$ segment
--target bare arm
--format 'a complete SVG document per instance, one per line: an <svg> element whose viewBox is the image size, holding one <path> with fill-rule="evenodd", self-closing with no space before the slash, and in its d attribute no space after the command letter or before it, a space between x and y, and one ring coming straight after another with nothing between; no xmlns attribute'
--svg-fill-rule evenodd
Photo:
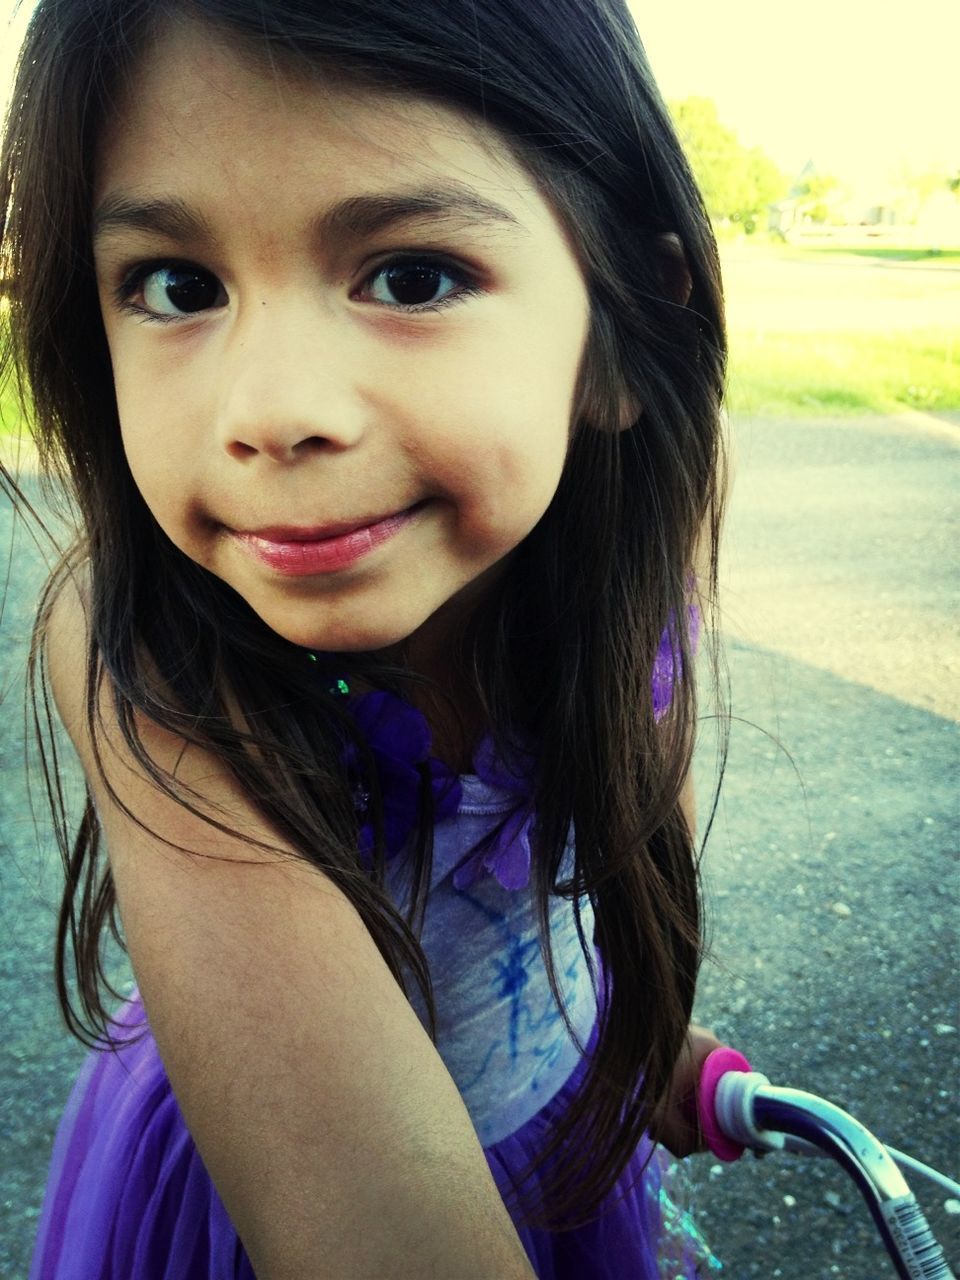
<svg viewBox="0 0 960 1280"><path fill-rule="evenodd" d="M104 829L127 943L156 1041L185 1120L261 1280L423 1280L529 1280L533 1275L457 1088L349 900L321 873L301 862L259 853L238 839L222 836L151 786L114 734L105 758L107 773L125 803L151 827L188 848L219 855L212 858L174 851L122 815L97 776L83 719L82 679L75 660L85 632L80 598L65 592L50 619L49 660L55 699L87 772ZM229 812L238 829L282 846L216 759L149 726L141 727L151 754Z"/></svg>
<svg viewBox="0 0 960 1280"><path fill-rule="evenodd" d="M696 799L692 769L690 769L684 781L679 798L679 805L692 841L695 841L697 826Z"/></svg>

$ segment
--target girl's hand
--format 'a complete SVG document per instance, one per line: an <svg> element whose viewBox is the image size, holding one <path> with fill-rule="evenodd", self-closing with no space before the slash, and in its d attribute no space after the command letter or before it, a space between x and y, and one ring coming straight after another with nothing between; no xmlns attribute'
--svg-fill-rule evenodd
<svg viewBox="0 0 960 1280"><path fill-rule="evenodd" d="M704 1061L714 1049L721 1047L721 1043L711 1031L691 1022L685 1043L675 1067L669 1092L650 1128L651 1136L676 1156L683 1157L697 1151L706 1150L700 1131L696 1106L697 1086Z"/></svg>

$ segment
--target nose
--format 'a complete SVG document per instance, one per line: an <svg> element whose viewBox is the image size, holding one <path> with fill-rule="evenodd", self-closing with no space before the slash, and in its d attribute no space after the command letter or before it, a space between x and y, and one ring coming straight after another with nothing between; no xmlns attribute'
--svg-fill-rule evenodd
<svg viewBox="0 0 960 1280"><path fill-rule="evenodd" d="M337 452L356 446L366 432L369 408L353 371L355 364L342 320L321 314L318 308L261 302L252 318L241 320L226 340L229 349L222 363L218 429L223 446L230 456L243 463L265 458L281 464L291 464L315 452Z"/></svg>

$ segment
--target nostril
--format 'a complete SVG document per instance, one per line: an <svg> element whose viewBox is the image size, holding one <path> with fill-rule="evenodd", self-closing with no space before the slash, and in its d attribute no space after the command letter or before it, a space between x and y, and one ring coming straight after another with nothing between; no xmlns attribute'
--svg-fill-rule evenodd
<svg viewBox="0 0 960 1280"><path fill-rule="evenodd" d="M320 435L312 435L298 442L293 448L294 453L299 454L307 454L323 451L328 448L330 442Z"/></svg>
<svg viewBox="0 0 960 1280"><path fill-rule="evenodd" d="M226 447L228 454L237 461L245 461L262 454L276 462L284 463L327 451L332 442L322 435L308 435L292 443L278 438L264 440L256 445L242 439L234 439L227 442Z"/></svg>
<svg viewBox="0 0 960 1280"><path fill-rule="evenodd" d="M231 457L237 460L244 461L251 457L256 455L259 451L253 446L242 441L236 440L228 443L227 450Z"/></svg>

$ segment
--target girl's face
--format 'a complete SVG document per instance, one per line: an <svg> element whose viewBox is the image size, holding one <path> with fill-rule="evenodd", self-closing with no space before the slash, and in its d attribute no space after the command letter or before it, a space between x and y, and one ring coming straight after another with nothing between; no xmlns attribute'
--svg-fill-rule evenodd
<svg viewBox="0 0 960 1280"><path fill-rule="evenodd" d="M158 523L181 551L232 586L273 630L300 646L336 650L381 649L416 634L434 652L465 610L475 608L503 561L537 523L554 495L566 456L588 323L588 295L579 267L556 215L496 132L455 110L338 81L321 85L248 61L208 29L183 24L160 39L145 59L100 148L95 195L95 264L126 455L138 487Z"/></svg>

